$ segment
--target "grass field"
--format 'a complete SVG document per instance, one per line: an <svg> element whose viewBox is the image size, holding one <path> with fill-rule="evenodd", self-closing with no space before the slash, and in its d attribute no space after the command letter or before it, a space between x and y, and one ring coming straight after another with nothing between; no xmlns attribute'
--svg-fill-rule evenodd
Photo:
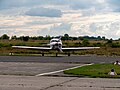
<svg viewBox="0 0 120 90"><path fill-rule="evenodd" d="M10 51L11 52L19 54L25 54L23 55L28 54L38 54L42 53L38 50L39 51L34 50L22 49L14 49L11 47L15 45L20 46L38 46L36 47L40 46L44 46L49 43L49 40L30 40L26 42L25 41L17 40L0 40L0 55L9 55ZM116 56L120 56L120 48L118 47L119 48L114 48L106 46L103 45L107 42L105 41L89 41L90 45L89 43L89 46L99 45L100 43L101 47L100 49L86 50L78 51L74 52L70 52L71 54L76 55L87 55L85 54L91 55L95 55L93 54L98 55L102 55L111 56L115 55ZM80 40L63 40L63 45L65 45L67 47L82 47L82 43L81 45L82 41ZM55 54L55 52L44 52L50 54ZM64 54L69 52L64 52L66 53L61 53ZM116 43L119 43L117 40Z"/></svg>
<svg viewBox="0 0 120 90"><path fill-rule="evenodd" d="M86 77L99 78L97 77L102 78L120 78L120 65L106 64L92 64L94 65L85 66L78 68L64 71L65 74L77 75L81 77ZM108 74L112 68L114 68L117 74L116 76L112 76L108 75Z"/></svg>

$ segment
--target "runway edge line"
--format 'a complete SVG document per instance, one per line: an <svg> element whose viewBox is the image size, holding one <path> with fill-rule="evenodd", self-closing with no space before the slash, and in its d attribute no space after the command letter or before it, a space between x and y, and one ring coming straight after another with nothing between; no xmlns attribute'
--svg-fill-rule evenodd
<svg viewBox="0 0 120 90"><path fill-rule="evenodd" d="M91 65L95 64L93 63L89 64L85 64L80 66L78 66L66 69L56 71L45 73L43 73L35 75L36 76L41 76L53 74L65 71L66 70L74 69L77 68L90 65Z"/></svg>

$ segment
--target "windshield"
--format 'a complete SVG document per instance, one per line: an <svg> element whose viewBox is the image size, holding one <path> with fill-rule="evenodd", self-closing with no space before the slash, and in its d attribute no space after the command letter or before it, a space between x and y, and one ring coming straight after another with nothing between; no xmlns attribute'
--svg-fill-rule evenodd
<svg viewBox="0 0 120 90"><path fill-rule="evenodd" d="M60 40L51 40L51 42L60 42Z"/></svg>

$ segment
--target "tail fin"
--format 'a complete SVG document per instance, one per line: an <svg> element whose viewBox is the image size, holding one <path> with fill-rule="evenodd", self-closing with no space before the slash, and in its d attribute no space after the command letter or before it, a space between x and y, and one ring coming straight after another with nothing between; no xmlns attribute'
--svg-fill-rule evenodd
<svg viewBox="0 0 120 90"><path fill-rule="evenodd" d="M59 40L61 40L62 36L59 36Z"/></svg>

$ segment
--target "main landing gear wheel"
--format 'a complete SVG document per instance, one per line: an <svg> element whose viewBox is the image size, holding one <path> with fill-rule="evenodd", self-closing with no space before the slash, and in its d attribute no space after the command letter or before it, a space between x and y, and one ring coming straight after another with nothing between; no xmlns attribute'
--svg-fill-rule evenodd
<svg viewBox="0 0 120 90"><path fill-rule="evenodd" d="M56 58L58 55L58 53L56 53Z"/></svg>
<svg viewBox="0 0 120 90"><path fill-rule="evenodd" d="M68 53L68 56L70 56L70 53Z"/></svg>
<svg viewBox="0 0 120 90"><path fill-rule="evenodd" d="M42 56L44 56L44 53L42 53Z"/></svg>

